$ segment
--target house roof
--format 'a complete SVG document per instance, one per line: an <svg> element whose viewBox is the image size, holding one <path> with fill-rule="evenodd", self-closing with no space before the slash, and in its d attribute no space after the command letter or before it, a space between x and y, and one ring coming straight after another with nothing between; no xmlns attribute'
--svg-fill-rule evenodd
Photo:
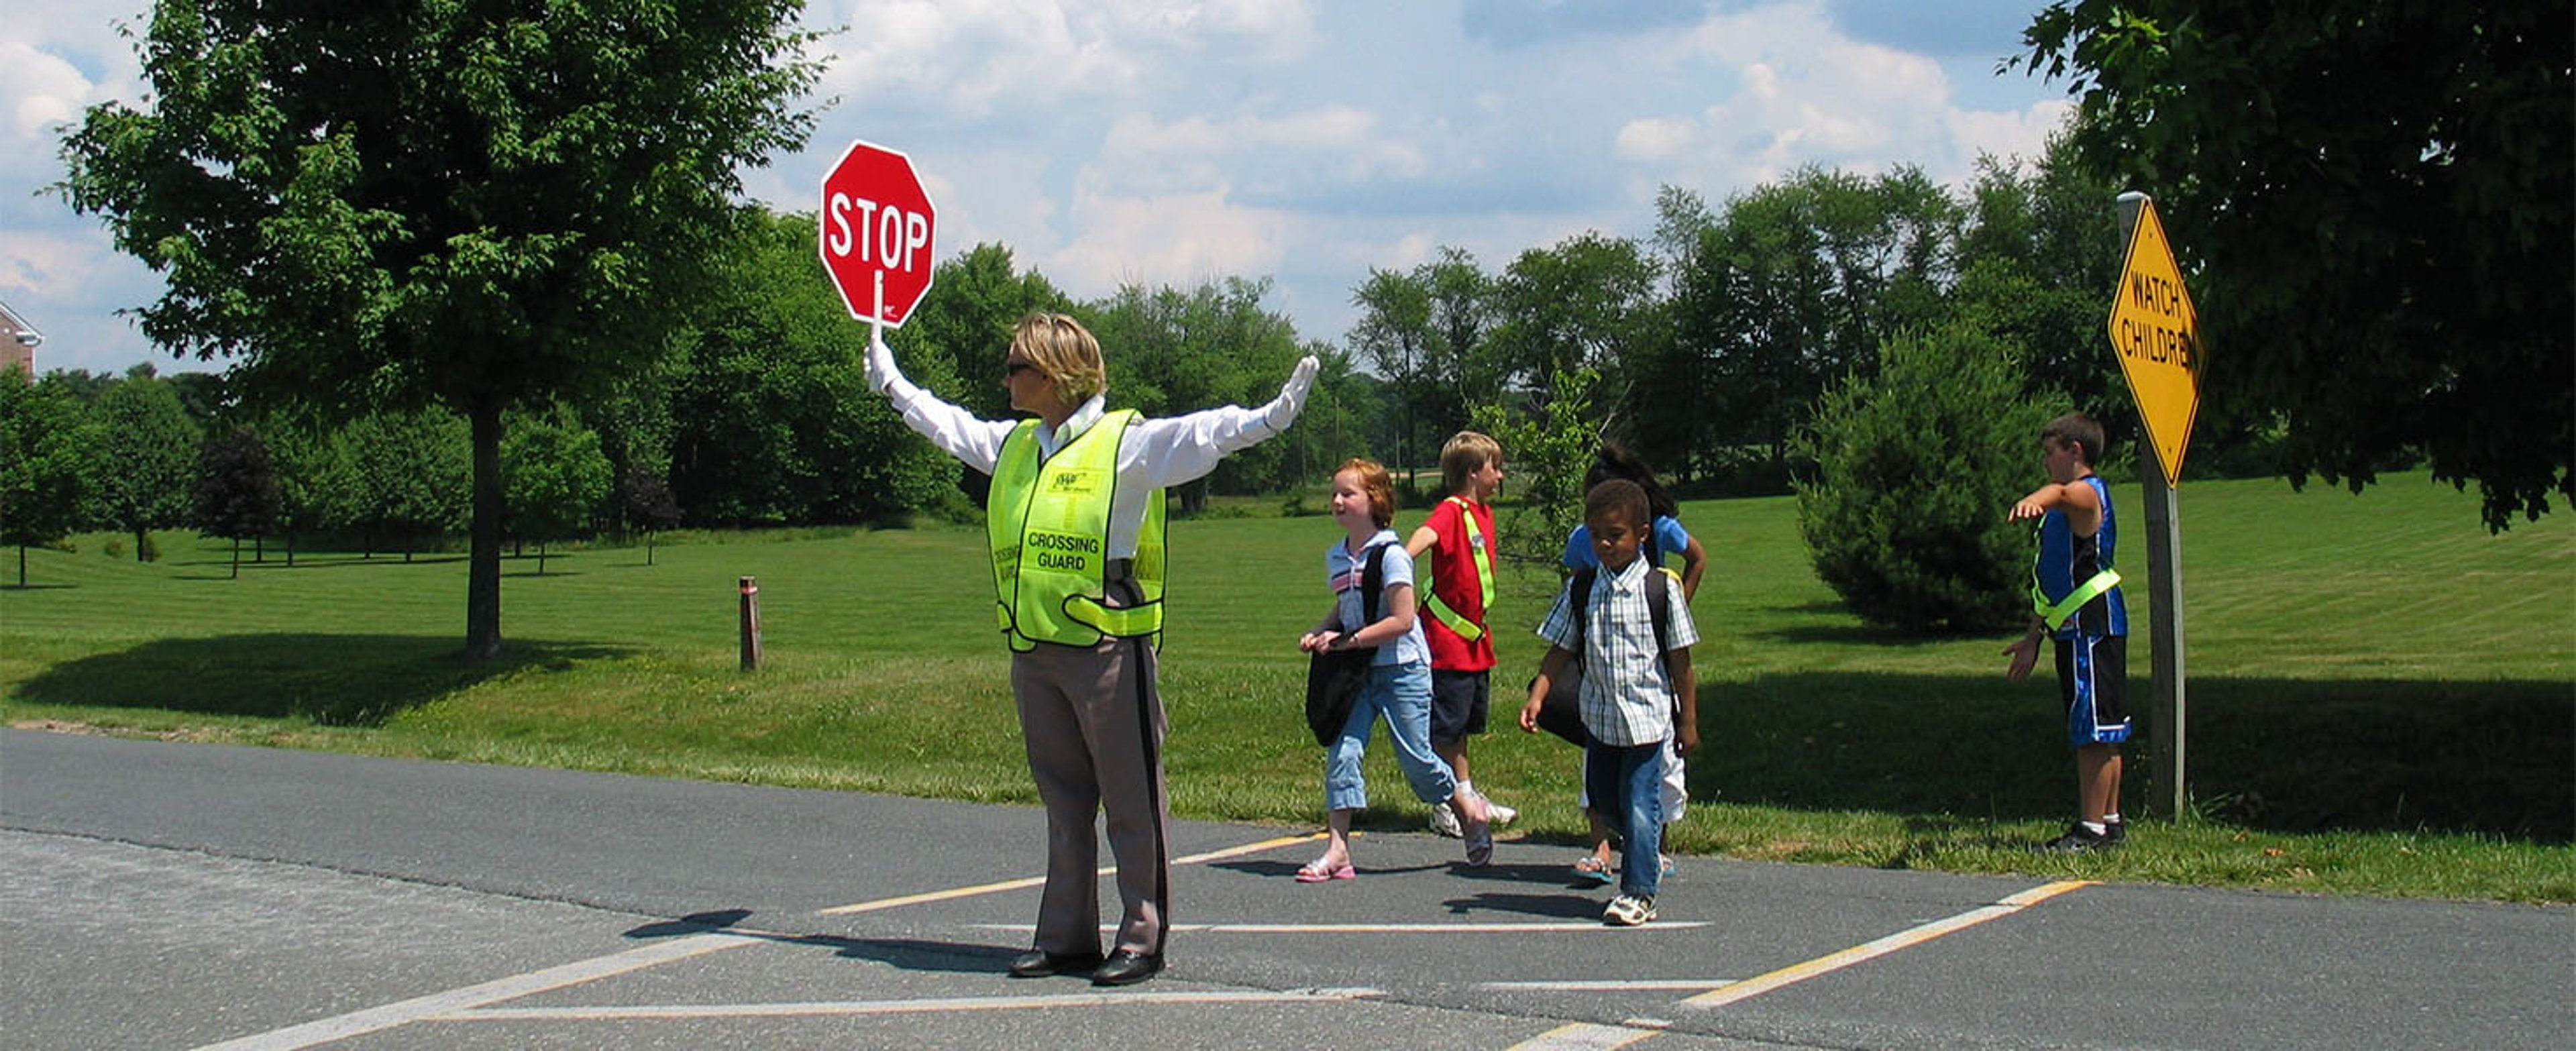
<svg viewBox="0 0 2576 1051"><path fill-rule="evenodd" d="M42 342L44 334L4 301L0 301L0 321L5 321L21 338L23 345L32 347ZM24 340L27 335L32 335L34 340Z"/></svg>

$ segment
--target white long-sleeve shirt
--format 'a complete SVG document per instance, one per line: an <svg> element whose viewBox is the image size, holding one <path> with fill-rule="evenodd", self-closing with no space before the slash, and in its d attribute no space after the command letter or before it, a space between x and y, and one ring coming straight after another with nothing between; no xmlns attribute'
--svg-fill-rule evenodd
<svg viewBox="0 0 2576 1051"><path fill-rule="evenodd" d="M1279 434L1294 419L1273 421L1273 406L1253 410L1229 405L1174 417L1144 420L1121 441L1109 525L1108 558L1134 558L1149 492L1190 482L1211 472L1223 457ZM886 383L886 393L905 424L966 465L992 475L1005 441L1018 422L985 420L897 376ZM1099 422L1106 412L1104 399L1096 394L1079 407L1060 428L1038 434L1041 455L1049 457Z"/></svg>

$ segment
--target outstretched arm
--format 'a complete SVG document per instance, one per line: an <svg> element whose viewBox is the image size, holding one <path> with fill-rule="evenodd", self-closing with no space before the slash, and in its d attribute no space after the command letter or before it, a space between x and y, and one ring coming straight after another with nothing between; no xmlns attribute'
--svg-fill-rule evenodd
<svg viewBox="0 0 2576 1051"><path fill-rule="evenodd" d="M1301 414L1320 364L1311 354L1299 361L1276 398L1259 408L1249 409L1231 405L1144 422L1121 447L1121 478L1158 488L1175 487L1210 473L1223 457L1281 433Z"/></svg>
<svg viewBox="0 0 2576 1051"><path fill-rule="evenodd" d="M2015 503L2008 513L2008 521L2022 521L2040 518L2053 509L2067 513L2069 525L2077 536L2091 536L2098 528L2100 505L2094 487L2080 479L2068 482L2043 485Z"/></svg>
<svg viewBox="0 0 2576 1051"><path fill-rule="evenodd" d="M1001 447L1014 425L1011 421L986 421L910 382L900 371L889 347L883 342L881 322L871 321L870 339L865 358L865 378L871 388L886 396L906 425L970 467L989 475L993 470Z"/></svg>

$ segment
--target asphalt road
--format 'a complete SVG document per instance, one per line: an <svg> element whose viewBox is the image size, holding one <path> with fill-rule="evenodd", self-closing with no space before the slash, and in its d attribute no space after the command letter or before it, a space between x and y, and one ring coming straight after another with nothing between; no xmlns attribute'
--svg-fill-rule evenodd
<svg viewBox="0 0 2576 1051"><path fill-rule="evenodd" d="M1504 843L1490 868L1463 868L1455 840L1382 832L1361 839L1359 879L1308 887L1288 877L1316 848L1305 830L1199 823L1178 825L1171 970L1136 988L1096 991L1080 979L1010 980L1002 965L1029 940L1044 821L1034 808L0 730L0 1039L12 1048L996 1047L1001 1046L1711 1048L2558 1048L2576 1028L2576 911L2560 908L2352 899L1688 859L1663 892L1658 923L1629 931L1597 923L1605 893L1566 882L1573 849Z"/></svg>

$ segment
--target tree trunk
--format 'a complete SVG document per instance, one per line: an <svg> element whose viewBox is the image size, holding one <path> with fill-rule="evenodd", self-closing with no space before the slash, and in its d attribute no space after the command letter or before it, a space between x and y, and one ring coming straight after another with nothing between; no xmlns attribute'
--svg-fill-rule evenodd
<svg viewBox="0 0 2576 1051"><path fill-rule="evenodd" d="M501 621L500 562L504 497L501 485L499 455L503 429L500 405L496 402L478 403L470 409L473 455L473 487L466 654L472 661L498 658L502 649Z"/></svg>
<svg viewBox="0 0 2576 1051"><path fill-rule="evenodd" d="M26 555L26 545L20 544L18 548L18 588L23 591L27 586Z"/></svg>
<svg viewBox="0 0 2576 1051"><path fill-rule="evenodd" d="M233 537L232 542L232 554L230 574L230 579L237 580L239 575L241 542L239 537Z"/></svg>
<svg viewBox="0 0 2576 1051"><path fill-rule="evenodd" d="M138 563L143 563L151 561L147 556L148 530L142 527L136 527L133 532L135 543L135 552Z"/></svg>

